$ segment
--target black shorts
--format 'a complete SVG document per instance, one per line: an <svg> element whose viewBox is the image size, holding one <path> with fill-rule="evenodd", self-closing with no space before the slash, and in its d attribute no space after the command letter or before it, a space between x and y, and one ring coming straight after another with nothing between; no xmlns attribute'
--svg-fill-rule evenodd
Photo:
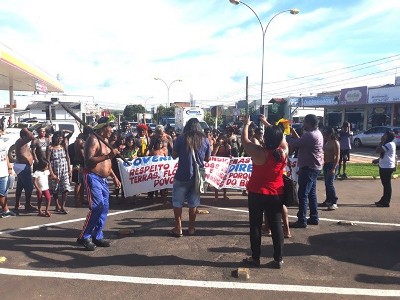
<svg viewBox="0 0 400 300"><path fill-rule="evenodd" d="M345 149L347 150L340 150L340 162L344 161L348 162L346 161L350 161L350 149Z"/></svg>

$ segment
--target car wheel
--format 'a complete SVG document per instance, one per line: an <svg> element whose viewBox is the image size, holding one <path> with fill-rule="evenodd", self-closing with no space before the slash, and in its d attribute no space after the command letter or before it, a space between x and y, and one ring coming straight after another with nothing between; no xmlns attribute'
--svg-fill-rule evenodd
<svg viewBox="0 0 400 300"><path fill-rule="evenodd" d="M362 143L360 139L358 138L357 137L354 141L354 146L358 148L362 146Z"/></svg>
<svg viewBox="0 0 400 300"><path fill-rule="evenodd" d="M11 163L15 163L16 161L16 154L15 145L12 145L9 149L8 154L9 160Z"/></svg>

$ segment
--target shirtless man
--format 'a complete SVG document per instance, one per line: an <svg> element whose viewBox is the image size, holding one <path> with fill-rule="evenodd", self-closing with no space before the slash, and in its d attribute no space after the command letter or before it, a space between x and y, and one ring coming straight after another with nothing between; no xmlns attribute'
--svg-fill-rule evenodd
<svg viewBox="0 0 400 300"><path fill-rule="evenodd" d="M73 171L72 180L75 184L74 190L75 204L76 207L81 207L83 203L84 196L83 181L84 157L84 149L85 141L89 135L89 128L84 126L83 132L79 134L76 140L71 146L75 147L73 150L74 156Z"/></svg>
<svg viewBox="0 0 400 300"><path fill-rule="evenodd" d="M109 189L107 179L108 175L112 177L115 186L118 188L122 185L112 170L111 159L115 156L120 154L117 149L113 149L112 151L97 138L94 134L90 134L85 143L84 149L85 169L84 175L87 186L87 191L90 211L88 214L79 238L77 239L77 243L83 246L90 251L94 251L96 247L109 247L110 243L104 239L103 230L106 221L109 205ZM114 124L108 117L103 117L98 120L98 124L93 128L106 142L110 138Z"/></svg>
<svg viewBox="0 0 400 300"><path fill-rule="evenodd" d="M20 206L20 201L22 190L25 190L25 211L36 211L35 207L31 205L31 196L33 189L32 172L31 168L33 161L33 156L30 150L29 144L34 138L32 133L27 128L23 128L20 133L20 138L16 141L15 145L16 157L16 163L14 163L14 169L16 173L18 178L16 190L16 198L15 209L17 212Z"/></svg>

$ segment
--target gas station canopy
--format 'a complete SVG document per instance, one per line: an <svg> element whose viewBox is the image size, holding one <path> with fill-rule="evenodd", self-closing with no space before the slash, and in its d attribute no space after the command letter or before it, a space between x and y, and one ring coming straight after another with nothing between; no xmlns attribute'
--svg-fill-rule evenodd
<svg viewBox="0 0 400 300"><path fill-rule="evenodd" d="M25 60L11 50L0 44L0 90L21 91L33 91L48 92L63 92L64 88L59 81L39 68Z"/></svg>

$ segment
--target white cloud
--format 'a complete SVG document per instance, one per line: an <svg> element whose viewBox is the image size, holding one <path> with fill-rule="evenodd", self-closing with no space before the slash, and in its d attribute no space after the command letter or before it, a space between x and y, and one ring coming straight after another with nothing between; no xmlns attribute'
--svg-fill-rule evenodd
<svg viewBox="0 0 400 300"><path fill-rule="evenodd" d="M242 5L233 6L227 0L201 1L154 0L150 1L53 1L3 0L0 5L0 31L1 41L30 59L53 75L60 74L67 94L87 94L102 102L126 104L143 101L140 97L155 97L147 103L162 104L166 101L167 89L163 83L152 78L159 77L169 83L176 79L182 79L183 83L174 83L170 90L170 101L188 100L191 93L205 104L224 103L236 101L244 97L244 76L249 75L251 85L250 90L251 97L258 98L261 67L261 32L259 24L252 12ZM327 71L395 54L400 45L396 38L397 30L400 22L397 17L400 1L381 0L378 5L372 0L358 1L357 5L349 2L345 9L336 7L333 3L310 8L307 0L297 1L297 6L302 12L298 15L282 14L271 23L266 36L265 82L275 81ZM260 2L248 0L248 4L267 22L281 7L279 1ZM293 82L265 85L266 98L274 96L287 96L285 92L295 90L289 86ZM319 91L318 83L306 85L294 93L310 93ZM393 82L394 76L362 82L368 84ZM336 79L325 78L322 82L328 83ZM274 94L267 91L282 89ZM302 11L302 5L309 8ZM337 76L344 79L351 76ZM390 47L387 43L392 37ZM380 47L376 45L381 43L386 43Z"/></svg>

